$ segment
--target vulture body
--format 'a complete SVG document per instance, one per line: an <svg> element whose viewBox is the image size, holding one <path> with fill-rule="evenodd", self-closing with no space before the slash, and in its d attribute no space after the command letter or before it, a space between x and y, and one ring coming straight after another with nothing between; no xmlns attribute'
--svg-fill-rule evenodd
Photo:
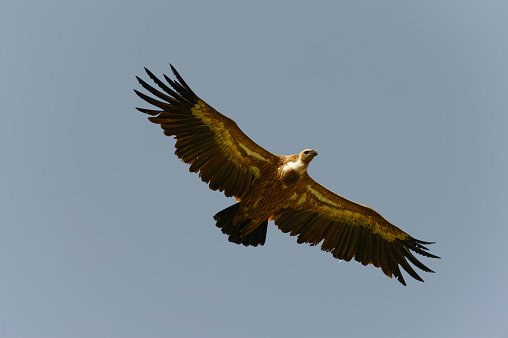
<svg viewBox="0 0 508 338"><path fill-rule="evenodd" d="M321 249L330 252L335 258L348 261L353 258L364 265L370 264L380 268L389 277L395 276L401 284L406 285L399 266L415 279L423 281L407 261L426 272L433 272L419 261L410 251L429 257L440 258L429 253L424 245L431 244L414 238L392 224L371 208L350 201L328 190L313 180L307 173L307 166L317 154L317 150L307 149L295 155L287 156L273 154L259 146L243 133L233 120L221 114L198 97L171 65L176 81L164 75L167 85L145 68L148 75L162 91L156 89L138 77L138 81L154 98L135 90L137 95L158 109L136 109L151 116L150 121L160 125L167 136L176 138L175 153L183 162L190 164L190 172L198 172L203 181L209 184L210 189L223 191L226 196L236 198L237 203L217 213L214 217L217 226L229 237L229 241L247 246L256 246L265 244L268 221L273 220L281 231L297 237L298 243L321 244Z"/></svg>

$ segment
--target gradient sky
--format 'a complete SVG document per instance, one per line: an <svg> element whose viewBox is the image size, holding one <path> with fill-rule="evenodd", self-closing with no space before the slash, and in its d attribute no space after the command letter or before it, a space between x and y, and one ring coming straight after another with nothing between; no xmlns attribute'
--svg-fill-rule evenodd
<svg viewBox="0 0 508 338"><path fill-rule="evenodd" d="M85 1L3 1L0 12L0 99L2 103L0 139L0 337L508 337L508 304L506 249L507 228L508 25L506 1ZM436 274L421 273L423 284L406 275L407 288L384 276L380 269L339 261L315 247L300 244L270 223L265 247L247 248L229 243L211 217L235 201L210 190L173 155L173 141L134 107L150 107L134 95L137 74L147 79L142 67L147 67L157 75L168 74L170 61L199 96L236 122L256 143L277 154L294 154L307 147L319 150L319 156L312 162L308 172L318 182L345 197L371 207L416 238L438 242L428 248L442 260L421 258Z"/></svg>

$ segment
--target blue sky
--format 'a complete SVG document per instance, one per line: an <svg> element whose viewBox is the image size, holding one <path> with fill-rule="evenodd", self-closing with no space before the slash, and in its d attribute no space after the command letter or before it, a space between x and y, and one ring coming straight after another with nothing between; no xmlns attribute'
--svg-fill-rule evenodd
<svg viewBox="0 0 508 338"><path fill-rule="evenodd" d="M0 197L0 337L307 337L311 336L446 337L506 337L507 269L505 258L507 191L508 61L506 3L502 1L215 1L104 1L4 1L0 15L1 60ZM276 154L294 154L307 147L320 151L308 170L311 176L321 184L347 198L369 206L416 238L437 243L429 247L442 260L422 259L436 274L422 273L424 284L406 277L407 287L385 277L379 269L336 260L317 248L299 244L270 223L265 247L250 248L234 245L215 227L212 215L235 202L209 189L173 155L174 142L133 107L147 107L131 90L140 88L134 75L145 77L143 66L158 75L169 72L170 61L199 96L234 121L257 143Z"/></svg>

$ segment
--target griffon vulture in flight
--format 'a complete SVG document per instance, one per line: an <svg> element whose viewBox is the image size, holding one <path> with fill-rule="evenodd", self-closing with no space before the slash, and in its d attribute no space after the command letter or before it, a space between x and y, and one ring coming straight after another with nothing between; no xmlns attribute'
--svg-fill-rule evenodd
<svg viewBox="0 0 508 338"><path fill-rule="evenodd" d="M389 222L372 209L343 198L314 181L307 173L308 165L318 153L312 149L306 149L297 154L286 156L273 154L259 146L243 133L234 121L218 112L198 97L185 82L172 65L175 81L163 75L169 86L156 77L145 68L148 75L162 91L157 90L138 77L139 83L156 98L135 91L138 96L155 107L155 110L141 108L137 110L152 116L148 120L161 126L167 136L176 138L175 153L183 162L190 164L190 172L198 172L201 180L209 184L210 189L223 191L227 197L235 196L237 203L217 213L214 217L217 226L229 237L229 241L239 244L256 246L265 244L268 221L273 220L281 231L297 237L297 243L321 244L321 249L330 252L337 259L349 261L353 258L364 265L371 264L382 269L387 277L395 276L401 284L405 284L399 265L413 278L423 281L407 261L426 272L433 272L418 260L411 251L427 257L440 258L429 253L424 245L431 244L414 238Z"/></svg>

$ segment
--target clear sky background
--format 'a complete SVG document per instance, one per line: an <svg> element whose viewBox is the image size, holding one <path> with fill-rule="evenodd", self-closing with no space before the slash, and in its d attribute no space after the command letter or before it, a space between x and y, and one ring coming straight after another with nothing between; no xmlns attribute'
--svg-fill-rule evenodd
<svg viewBox="0 0 508 338"><path fill-rule="evenodd" d="M508 337L508 267L506 261L508 182L507 131L508 121L508 5L506 1L108 1L3 1L0 7L0 104L0 337ZM223 113L234 119L249 137L276 154L292 154L311 147L320 152L308 171L315 180L343 196L371 207L416 238L437 243L429 247L441 260L421 258L436 274L421 273L423 284L406 275L407 288L384 276L380 269L339 261L315 247L300 244L270 223L265 247L247 248L230 243L213 222L212 215L235 202L209 189L173 155L174 141L133 108L148 107L131 89L140 88L134 75L144 76L145 65L157 75L168 74L170 61L199 96Z"/></svg>

